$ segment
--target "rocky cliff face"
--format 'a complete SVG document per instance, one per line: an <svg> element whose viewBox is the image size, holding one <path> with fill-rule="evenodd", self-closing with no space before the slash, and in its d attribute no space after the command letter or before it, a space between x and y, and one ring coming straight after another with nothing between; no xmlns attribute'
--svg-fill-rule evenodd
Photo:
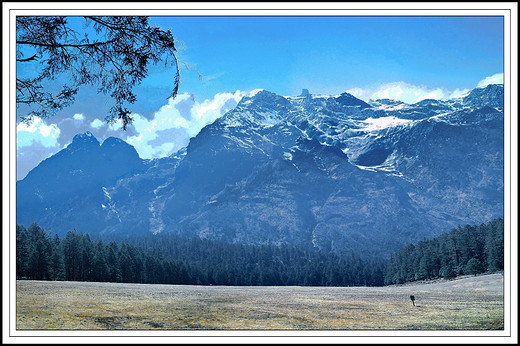
<svg viewBox="0 0 520 346"><path fill-rule="evenodd" d="M86 232L131 234L169 232L182 235L254 244L286 243L341 252L352 251L368 255L383 256L410 242L435 236L460 224L486 222L503 214L503 138L503 86L492 85L474 90L464 98L441 101L428 99L412 105L390 100L362 101L346 93L336 96L314 96L306 92L297 97L283 97L261 89L243 98L237 107L206 127L180 152L167 158L142 161L131 146L115 138L109 138L101 145L89 134L78 135L69 147L43 162L17 185L17 222L26 224L35 221L55 232L65 232L73 228Z"/></svg>

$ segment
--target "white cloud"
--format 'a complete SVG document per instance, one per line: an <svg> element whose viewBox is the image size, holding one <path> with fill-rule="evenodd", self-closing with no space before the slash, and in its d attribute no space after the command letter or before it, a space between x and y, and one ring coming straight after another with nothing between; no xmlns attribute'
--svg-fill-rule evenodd
<svg viewBox="0 0 520 346"><path fill-rule="evenodd" d="M257 89L252 90L246 95L249 97L253 97L258 93L261 91L265 90L266 89L259 88Z"/></svg>
<svg viewBox="0 0 520 346"><path fill-rule="evenodd" d="M76 114L72 117L76 120L80 120L83 121L85 118L83 114Z"/></svg>
<svg viewBox="0 0 520 346"><path fill-rule="evenodd" d="M373 99L384 99L384 98L396 100L411 104L418 102L425 99L439 99L446 98L447 94L443 89L437 88L431 89L424 86L419 86L403 82L396 82L392 83L387 83L380 86L376 90L356 88L346 91L353 95L366 101Z"/></svg>
<svg viewBox="0 0 520 346"><path fill-rule="evenodd" d="M217 79L226 74L223 72L219 72L211 75L207 75L201 76L201 80L207 82Z"/></svg>
<svg viewBox="0 0 520 346"><path fill-rule="evenodd" d="M17 149L39 143L45 147L53 147L57 145L59 136L61 131L56 124L47 125L40 117L34 117L31 123L27 124L23 122L18 124L16 128L17 134Z"/></svg>
<svg viewBox="0 0 520 346"><path fill-rule="evenodd" d="M353 88L346 91L356 97L366 101L386 98L401 101L410 104L416 103L425 99L442 99L463 97L472 90L466 88L460 89L458 88L452 91L442 88L431 88L424 86L420 86L400 81L400 82L389 83L383 84L378 87L373 89L367 88ZM503 84L503 73L499 73L492 76L487 77L478 83L477 87L484 87L490 84Z"/></svg>
<svg viewBox="0 0 520 346"><path fill-rule="evenodd" d="M195 103L191 111L191 120L190 125L188 128L188 134L192 137L196 135L203 127L213 122L227 111L236 105L245 94L239 90L234 93L222 93L216 94L212 100L208 99L201 103Z"/></svg>
<svg viewBox="0 0 520 346"><path fill-rule="evenodd" d="M346 91L357 98L367 101L370 100L373 93L373 91L369 89L357 88L352 88Z"/></svg>
<svg viewBox="0 0 520 346"><path fill-rule="evenodd" d="M450 95L449 98L458 98L466 96L470 91L471 90L466 88L462 89L458 89L457 87Z"/></svg>
<svg viewBox="0 0 520 346"><path fill-rule="evenodd" d="M480 88L485 87L490 84L503 84L504 82L504 77L503 73L498 73L491 76L489 76L480 81L476 86Z"/></svg>
<svg viewBox="0 0 520 346"><path fill-rule="evenodd" d="M104 125L104 124L105 123L100 120L96 118L95 120L90 123L90 126L93 128L97 129Z"/></svg>
<svg viewBox="0 0 520 346"><path fill-rule="evenodd" d="M134 120L132 126L136 134L127 138L126 141L135 147L141 158L154 158L166 156L171 154L182 147L188 144L189 138L196 136L203 127L213 122L227 111L236 105L244 95L240 90L233 93L224 93L216 94L213 99L209 99L200 103L195 101L192 95L186 93L180 94L174 99L169 99L167 104L161 107L154 115L152 119L148 119L138 114L131 114ZM188 110L182 111L180 109L185 108L188 103Z"/></svg>

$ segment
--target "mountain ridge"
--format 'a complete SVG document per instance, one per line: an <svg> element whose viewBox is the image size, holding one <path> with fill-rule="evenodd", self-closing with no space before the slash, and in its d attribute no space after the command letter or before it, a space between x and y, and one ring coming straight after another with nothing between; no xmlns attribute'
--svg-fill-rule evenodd
<svg viewBox="0 0 520 346"><path fill-rule="evenodd" d="M503 214L503 86L491 85L485 88L475 89L463 98L450 100L424 100L412 105L392 100L362 101L347 93L334 96L318 96L303 92L299 97L284 97L261 89L243 98L235 108L205 127L191 140L186 148L169 157L142 161L133 147L119 139L107 139L101 144L89 133L78 135L68 147L43 162L17 184L17 223L36 222L61 234L73 228L100 234L133 234L170 232L179 235L255 244L275 244L286 243L338 252L364 252L371 255L387 255L404 244L431 237L464 223L486 222ZM62 177L70 190L52 187L61 184L53 177ZM48 191L42 191L42 185L50 185ZM58 198L47 196L52 191Z"/></svg>

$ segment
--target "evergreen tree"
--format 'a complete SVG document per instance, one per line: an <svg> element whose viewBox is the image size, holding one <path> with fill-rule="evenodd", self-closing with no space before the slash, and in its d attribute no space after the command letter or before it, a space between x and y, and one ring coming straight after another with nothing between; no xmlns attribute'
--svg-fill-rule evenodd
<svg viewBox="0 0 520 346"><path fill-rule="evenodd" d="M27 273L29 278L39 280L47 280L50 276L50 253L51 245L47 236L42 228L35 223L32 223L28 229L28 257L27 261L28 269Z"/></svg>
<svg viewBox="0 0 520 346"><path fill-rule="evenodd" d="M475 257L474 257L469 260L465 266L464 271L465 274L470 275L475 275L475 276L480 273L484 272L484 267L482 263Z"/></svg>
<svg viewBox="0 0 520 346"><path fill-rule="evenodd" d="M504 219L498 219L491 224L489 230L486 235L485 246L485 252L487 256L486 262L487 268L490 272L500 271L504 269L504 255L503 257L504 249Z"/></svg>
<svg viewBox="0 0 520 346"><path fill-rule="evenodd" d="M65 280L70 281L77 281L81 280L80 272L80 262L78 256L80 252L79 236L74 229L73 231L68 232L62 242L62 249L64 258L65 276Z"/></svg>
<svg viewBox="0 0 520 346"><path fill-rule="evenodd" d="M440 274L442 278L446 280L450 280L456 277L456 274L451 263L448 263L440 269Z"/></svg>
<svg viewBox="0 0 520 346"><path fill-rule="evenodd" d="M16 274L17 278L27 278L28 274L28 256L29 252L28 245L28 233L25 227L21 225L16 225Z"/></svg>
<svg viewBox="0 0 520 346"><path fill-rule="evenodd" d="M122 282L118 256L119 250L117 244L114 242L110 242L107 246L106 250L106 254L107 270L108 281L117 282Z"/></svg>
<svg viewBox="0 0 520 346"><path fill-rule="evenodd" d="M55 236L52 243L51 260L51 280L59 281L60 280L64 280L65 276L65 271L63 255L63 251L61 247L61 242L57 234Z"/></svg>
<svg viewBox="0 0 520 346"><path fill-rule="evenodd" d="M100 282L111 281L109 274L109 268L107 262L106 249L101 240L97 240L94 245L93 248L92 264L91 277L92 281L96 281Z"/></svg>

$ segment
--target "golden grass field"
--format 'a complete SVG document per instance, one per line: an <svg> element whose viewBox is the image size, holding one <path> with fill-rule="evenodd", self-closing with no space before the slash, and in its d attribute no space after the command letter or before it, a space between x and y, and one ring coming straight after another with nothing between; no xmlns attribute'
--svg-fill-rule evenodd
<svg viewBox="0 0 520 346"><path fill-rule="evenodd" d="M40 281L16 281L16 330L257 330L483 330L504 328L503 274L493 274L446 281L382 287L251 287L167 285L112 283L64 282ZM412 305L410 298L412 294L416 296L416 306Z"/></svg>

